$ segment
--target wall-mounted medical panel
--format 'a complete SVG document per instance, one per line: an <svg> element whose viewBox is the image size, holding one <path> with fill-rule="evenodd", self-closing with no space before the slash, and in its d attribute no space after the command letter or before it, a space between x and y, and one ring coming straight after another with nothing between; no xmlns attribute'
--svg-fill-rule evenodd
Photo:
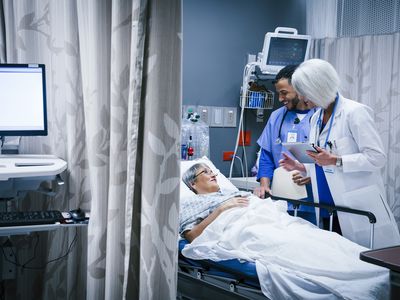
<svg viewBox="0 0 400 300"><path fill-rule="evenodd" d="M224 127L236 127L237 119L237 107L224 107Z"/></svg>
<svg viewBox="0 0 400 300"><path fill-rule="evenodd" d="M224 108L222 107L213 107L215 106L211 107L211 116L210 127L224 127Z"/></svg>

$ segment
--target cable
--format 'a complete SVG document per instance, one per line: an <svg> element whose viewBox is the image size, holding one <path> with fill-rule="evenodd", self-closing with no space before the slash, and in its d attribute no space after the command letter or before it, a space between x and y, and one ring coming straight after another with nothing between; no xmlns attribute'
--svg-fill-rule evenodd
<svg viewBox="0 0 400 300"><path fill-rule="evenodd" d="M22 268L26 268L24 267L29 264L36 256L36 252L39 240L39 234L36 233L36 239L33 251L33 255L31 259L27 260L22 266ZM15 258L17 258L16 253L15 254L13 250L12 249ZM16 262L18 263L17 259Z"/></svg>
<svg viewBox="0 0 400 300"><path fill-rule="evenodd" d="M33 266L27 266L36 256L36 252L38 244L39 239L39 235L37 233L37 238L35 243L33 257L32 257L22 264L18 262L17 257L13 250L11 250L13 253L15 260L13 261L9 259L8 258L4 251L4 247L7 242L11 244L12 245L10 239L6 239L8 240L2 245L1 246L1 250L6 261L7 261L23 269L37 270L41 270L45 268L48 264L62 259L69 255L77 240L78 233L77 226L75 229L75 233L74 237L72 241L68 247L66 253L56 258L49 260L39 267Z"/></svg>
<svg viewBox="0 0 400 300"><path fill-rule="evenodd" d="M241 166L242 176L244 176L244 172L243 165L242 161L240 157L236 155L236 156L233 157L233 159L238 159L240 162Z"/></svg>
<svg viewBox="0 0 400 300"><path fill-rule="evenodd" d="M245 174L242 175L245 176L246 179L248 176L248 167L247 160L246 147L243 145L245 145L244 136L244 122L242 122L242 134L243 132L242 137L243 153L245 169Z"/></svg>
<svg viewBox="0 0 400 300"><path fill-rule="evenodd" d="M0 283L0 300L4 300L6 299L5 294L5 280L1 280Z"/></svg>
<svg viewBox="0 0 400 300"><path fill-rule="evenodd" d="M238 130L235 147L234 152L232 158L236 156L239 144L240 135L241 129L243 133L243 120L244 110L246 106L247 86L249 78L251 74L251 70L255 68L258 64L257 62L253 62L246 64L246 65L243 71L242 93L241 98L241 112L239 122ZM243 147L244 158L245 162L246 176L247 178L247 159L245 149L245 147ZM229 178L230 179L232 178L232 174L234 162L234 159L232 159L230 167ZM242 134L242 143L244 146L244 137Z"/></svg>

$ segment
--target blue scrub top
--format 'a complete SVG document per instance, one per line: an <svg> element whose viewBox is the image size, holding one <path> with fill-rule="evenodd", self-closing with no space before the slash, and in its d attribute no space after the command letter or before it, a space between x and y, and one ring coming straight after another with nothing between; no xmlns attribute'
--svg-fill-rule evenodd
<svg viewBox="0 0 400 300"><path fill-rule="evenodd" d="M308 110L302 112L306 112L306 116L297 124L295 124L295 120L297 117L297 113L302 113L301 111L289 111L286 107L282 107L274 111L273 111L260 137L257 142L261 148L261 153L257 177L258 180L263 177L268 177L272 181L273 173L276 168L279 167L279 160L283 158L282 151L291 156L291 154L282 146L281 142L285 142L288 141L288 133L294 130L297 134L297 138L296 142L305 142L309 141L310 123L311 116L315 113L315 109ZM305 206L301 206L299 211L308 212L315 212L314 208ZM282 125L280 135L279 134L280 125L285 114L287 112ZM293 209L292 204L288 204L289 211ZM310 186L308 185L306 190L311 191ZM312 195L309 191L309 199L312 199Z"/></svg>
<svg viewBox="0 0 400 300"><path fill-rule="evenodd" d="M282 151L290 155L290 154L280 143L288 141L288 131L296 131L297 135L297 139L296 142L306 142L309 140L310 124L310 119L316 110L308 110L305 117L297 124L294 124L295 120L297 117L297 112L302 113L299 111L288 111L286 107L282 107L272 112L272 113L260 137L257 142L262 149L261 153L259 169L257 176L258 181L262 177L268 177L272 180L273 172L279 165L279 161L282 157ZM279 137L279 129L283 118L285 114L287 112L281 128L281 133Z"/></svg>
<svg viewBox="0 0 400 300"><path fill-rule="evenodd" d="M319 202L322 204L327 204L333 206L334 206L334 201L330 191L324 171L322 167L315 164L316 175L318 192L319 196ZM320 216L325 218L330 216L326 209L320 209Z"/></svg>

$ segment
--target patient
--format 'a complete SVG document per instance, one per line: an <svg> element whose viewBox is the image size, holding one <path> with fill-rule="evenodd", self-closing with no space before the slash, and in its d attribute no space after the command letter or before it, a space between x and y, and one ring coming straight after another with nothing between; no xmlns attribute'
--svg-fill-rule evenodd
<svg viewBox="0 0 400 300"><path fill-rule="evenodd" d="M195 164L184 173L182 180L195 194L181 199L180 210L180 234L191 242L181 251L184 256L194 259L210 259L216 261L231 259L240 259L255 263L262 291L269 299L386 299L388 295L389 281L389 273L387 269L375 266L359 260L359 253L367 249L333 232L323 230L300 218L290 216L286 211L287 207L279 201L274 202L270 199L261 199L246 192L221 190L216 181L216 176L206 164Z"/></svg>
<svg viewBox="0 0 400 300"><path fill-rule="evenodd" d="M221 191L216 179L216 175L205 163L197 163L190 167L184 174L182 180L196 195L189 198L185 198L181 200L180 209L180 223L179 234L190 242L202 233L205 228L212 222L223 212L231 208L248 206L248 201L247 197L251 194L247 192L227 191Z"/></svg>

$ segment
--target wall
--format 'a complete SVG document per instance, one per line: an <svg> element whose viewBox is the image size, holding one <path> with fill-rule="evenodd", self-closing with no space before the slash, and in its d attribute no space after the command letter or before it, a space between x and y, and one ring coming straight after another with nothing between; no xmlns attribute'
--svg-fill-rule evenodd
<svg viewBox="0 0 400 300"><path fill-rule="evenodd" d="M255 54L261 51L265 34L280 26L297 28L300 34L305 34L306 23L305 10L305 0L200 0L183 0L183 105L236 106L239 114L239 98L243 69L247 61L247 54ZM230 162L222 161L223 151L233 151L236 142L237 128L211 128L210 129L210 158L225 176L229 173ZM256 142L264 127L267 119L271 111L265 111L263 123L256 122L255 110L245 110L245 130L251 130L251 146L245 148L249 163L248 170L255 163L257 147ZM240 176L240 165L236 163L233 176ZM274 90L272 85L269 81L267 88ZM279 103L275 101L274 109L279 107Z"/></svg>

